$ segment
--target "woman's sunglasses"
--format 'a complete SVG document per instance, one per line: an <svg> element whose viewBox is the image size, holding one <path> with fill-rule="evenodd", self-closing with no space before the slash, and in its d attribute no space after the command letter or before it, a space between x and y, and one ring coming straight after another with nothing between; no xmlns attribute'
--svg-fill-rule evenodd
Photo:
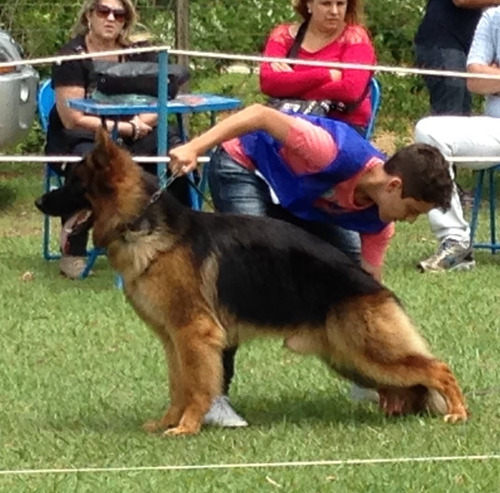
<svg viewBox="0 0 500 493"><path fill-rule="evenodd" d="M116 21L121 22L125 21L127 17L127 13L125 9L113 9L105 5L97 4L94 9L97 16L101 18L108 18L111 12L112 13Z"/></svg>

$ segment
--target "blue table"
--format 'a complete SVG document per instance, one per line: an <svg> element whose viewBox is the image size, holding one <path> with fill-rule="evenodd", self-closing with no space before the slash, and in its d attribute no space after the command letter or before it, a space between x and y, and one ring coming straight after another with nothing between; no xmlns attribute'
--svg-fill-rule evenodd
<svg viewBox="0 0 500 493"><path fill-rule="evenodd" d="M211 116L211 125L215 123L215 112L237 109L243 103L239 99L210 94L199 93L201 94L182 94L166 103L167 114L176 114L182 139L185 140L186 136L182 123L181 115L192 113L209 112ZM67 102L69 107L88 114L113 118L117 121L122 117L146 113L157 113L162 114L160 105L156 103L149 104L145 103L124 104L112 102L108 103L86 98L87 99L72 99ZM167 125L161 126L159 121L158 130L158 156L165 156L167 149ZM166 168L166 163L159 163L158 167L161 183L165 184Z"/></svg>
<svg viewBox="0 0 500 493"><path fill-rule="evenodd" d="M235 109L241 105L241 100L233 98L210 94L201 93L199 94L182 94L167 102L167 112L170 114L180 114L206 112L216 112ZM115 117L124 116L131 116L143 113L153 113L158 112L159 107L157 103L148 104L144 103L130 104L101 102L91 99L85 98L83 99L72 99L67 102L70 107L83 112L95 115Z"/></svg>

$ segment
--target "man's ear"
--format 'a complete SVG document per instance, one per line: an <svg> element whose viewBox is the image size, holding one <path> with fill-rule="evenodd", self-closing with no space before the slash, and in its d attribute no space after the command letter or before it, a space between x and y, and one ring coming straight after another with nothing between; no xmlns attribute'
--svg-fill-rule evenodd
<svg viewBox="0 0 500 493"><path fill-rule="evenodd" d="M398 176L390 176L389 180L386 185L386 190L389 192L395 192L401 190L403 185L402 183L402 179Z"/></svg>

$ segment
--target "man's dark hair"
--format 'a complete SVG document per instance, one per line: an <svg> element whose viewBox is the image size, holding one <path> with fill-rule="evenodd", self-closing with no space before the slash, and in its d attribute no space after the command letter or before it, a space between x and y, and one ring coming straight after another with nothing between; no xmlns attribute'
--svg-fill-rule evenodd
<svg viewBox="0 0 500 493"><path fill-rule="evenodd" d="M384 170L390 175L395 175L400 177L402 181L402 198L410 197L422 201L433 204L444 211L450 209L453 183L449 170L449 165L439 150L434 146L419 143L407 146L395 153L384 165Z"/></svg>

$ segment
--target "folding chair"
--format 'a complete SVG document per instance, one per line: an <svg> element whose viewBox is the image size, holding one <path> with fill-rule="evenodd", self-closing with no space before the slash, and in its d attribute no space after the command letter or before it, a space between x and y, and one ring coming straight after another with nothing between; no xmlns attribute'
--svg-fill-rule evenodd
<svg viewBox="0 0 500 493"><path fill-rule="evenodd" d="M381 87L379 82L374 77L370 81L371 112L371 117L365 132L364 136L368 141L372 136L376 120L380 107L381 103Z"/></svg>
<svg viewBox="0 0 500 493"><path fill-rule="evenodd" d="M490 249L493 254L500 249L500 244L497 240L496 235L496 209L497 191L495 181L495 173L500 171L500 163L491 167L476 171L477 177L471 216L471 243L474 249ZM483 193L483 183L486 176L488 177L488 182L489 188L488 192L489 210L490 232L490 242L473 242L477 231L480 205Z"/></svg>
<svg viewBox="0 0 500 493"><path fill-rule="evenodd" d="M49 116L51 110L55 103L55 95L51 85L51 80L47 79L40 83L37 96L37 108L40 124L43 131L47 132ZM44 217L42 243L43 258L49 260L60 259L61 253L51 251L51 220L50 216L46 215ZM44 173L44 194L55 188L62 186L63 182L62 178L46 163ZM87 263L85 268L81 274L80 279L87 278L99 254L105 254L104 250L95 247L87 252Z"/></svg>

